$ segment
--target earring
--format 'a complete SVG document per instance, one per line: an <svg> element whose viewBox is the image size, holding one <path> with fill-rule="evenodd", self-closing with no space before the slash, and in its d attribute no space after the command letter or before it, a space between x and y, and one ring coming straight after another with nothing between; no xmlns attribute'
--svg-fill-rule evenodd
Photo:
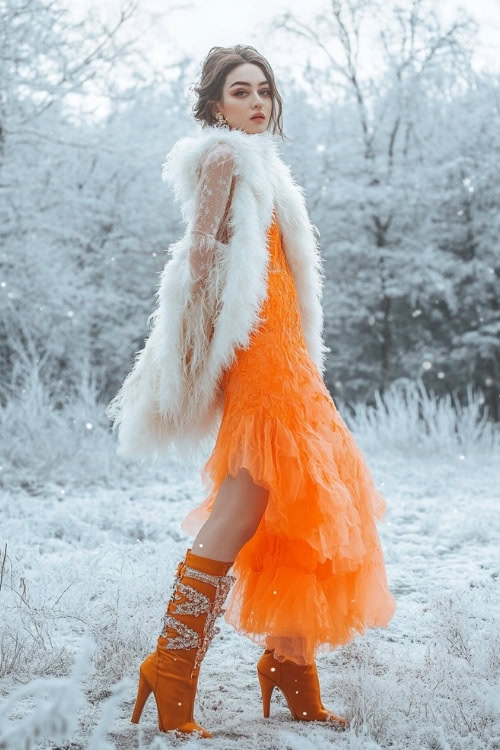
<svg viewBox="0 0 500 750"><path fill-rule="evenodd" d="M215 124L216 127L227 128L229 127L229 123L225 117L222 112L217 112L216 116L217 120Z"/></svg>

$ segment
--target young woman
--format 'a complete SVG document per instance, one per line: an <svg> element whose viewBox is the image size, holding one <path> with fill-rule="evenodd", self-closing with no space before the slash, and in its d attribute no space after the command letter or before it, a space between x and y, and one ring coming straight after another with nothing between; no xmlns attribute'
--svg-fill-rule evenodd
<svg viewBox="0 0 500 750"><path fill-rule="evenodd" d="M133 722L138 722L147 697L154 692L160 729L213 736L194 720L193 711L200 665L215 631L219 613L239 632L265 648L256 667L266 718L274 686L282 690L294 719L327 722L344 729L348 722L323 706L314 656L346 643L370 627L386 627L397 606L388 586L375 519L384 517L385 500L376 490L364 458L333 402L323 380L325 353L321 300L323 275L314 227L309 220L302 191L276 151L276 130L283 136L280 122L282 106L270 64L252 47L238 45L232 48L213 48L205 60L194 115L203 127L195 137L181 138L167 155L163 175L174 187L187 227L184 237L168 249L171 255L163 271L152 328L145 346L107 411L120 438L119 454L154 459L176 448L181 456L198 457L209 445L211 453L201 472L208 496L184 518L182 528L196 537L179 565L156 649L141 664Z"/></svg>

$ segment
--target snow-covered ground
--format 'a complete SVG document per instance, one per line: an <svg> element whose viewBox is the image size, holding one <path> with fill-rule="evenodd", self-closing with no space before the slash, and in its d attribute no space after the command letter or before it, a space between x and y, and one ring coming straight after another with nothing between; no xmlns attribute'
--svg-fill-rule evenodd
<svg viewBox="0 0 500 750"><path fill-rule="evenodd" d="M255 666L262 650L222 621L202 665L194 717L211 731L214 739L178 738L158 731L154 698L150 696L137 727L130 722L140 662L155 646L165 605L170 595L174 569L193 539L180 531L180 518L204 496L200 477L173 462L156 471L114 474L109 482L81 489L69 483L3 490L0 511L0 604L2 615L0 635L0 749L40 748L72 749L199 747L250 749L375 748L467 750L500 748L499 520L500 464L496 452L435 451L425 457L395 449L364 450L378 488L387 499L387 515L378 527L385 556L389 585L399 605L388 629L370 630L349 644L317 659L324 705L350 719L350 731L341 734L328 725L294 722L280 691L273 691L270 720L263 718Z"/></svg>

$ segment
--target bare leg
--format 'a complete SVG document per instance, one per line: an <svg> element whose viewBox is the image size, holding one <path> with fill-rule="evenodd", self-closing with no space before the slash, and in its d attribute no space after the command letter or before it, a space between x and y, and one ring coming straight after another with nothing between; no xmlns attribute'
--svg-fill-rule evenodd
<svg viewBox="0 0 500 750"><path fill-rule="evenodd" d="M254 534L259 524L267 505L269 490L259 485L255 484L250 473L245 469L241 469L235 477L229 475L221 484L211 514L199 532L192 545L192 552L218 561L233 561L241 548Z"/></svg>
<svg viewBox="0 0 500 750"><path fill-rule="evenodd" d="M242 468L235 477L229 476L222 482L211 513L192 544L192 552L220 561L233 561L241 547L254 535L267 505L269 491L265 488L255 484L249 472ZM275 656L280 662L290 658L297 663L304 664L304 660L297 654L300 650L300 638L267 637L266 647L275 650Z"/></svg>
<svg viewBox="0 0 500 750"><path fill-rule="evenodd" d="M301 637L282 637L266 636L266 648L269 649L274 650L274 657L281 662L288 660L292 661L297 664L304 665L308 663L304 659L301 654L301 648L303 645Z"/></svg>

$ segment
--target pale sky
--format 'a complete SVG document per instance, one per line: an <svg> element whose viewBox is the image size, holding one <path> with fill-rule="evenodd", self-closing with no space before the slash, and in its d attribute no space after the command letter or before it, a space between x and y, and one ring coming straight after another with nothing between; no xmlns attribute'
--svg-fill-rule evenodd
<svg viewBox="0 0 500 750"><path fill-rule="evenodd" d="M288 11L305 23L330 4L325 0L309 0L304 6L304 0L255 0L243 3L232 0L195 0L191 2L156 0L138 0L139 14L133 24L133 31L140 31L144 49L148 57L160 69L164 64L173 63L185 54L192 56L197 67L212 46L229 46L240 43L253 45L268 59L275 72L279 89L281 72L302 69L304 61L308 55L319 65L323 65L324 55L318 54L311 43L273 34L271 20L277 15ZM436 0L434 7L443 15L443 20L448 21L454 16L458 7L462 7L473 16L480 25L480 50L476 52L475 67L500 71L500 0ZM96 6L99 13L105 13L111 21L116 19L123 0L66 0L67 6L76 19ZM411 0L400 0L399 5L411 4ZM193 81L198 77L195 70Z"/></svg>
<svg viewBox="0 0 500 750"><path fill-rule="evenodd" d="M169 12L169 26L171 35L181 49L190 52L196 57L201 57L212 46L227 46L237 43L253 43L247 40L257 34L253 42L257 47L259 27L263 28L267 26L273 17L288 10L303 19L313 16L328 4L323 0L310 0L306 3L301 0L255 0L245 3L236 3L232 0L199 0L184 4L184 9ZM461 6L473 16L482 26L481 36L483 43L496 47L495 59L500 56L500 0L463 0L459 2L452 0L436 0L435 7L439 9L445 19L451 19L456 8ZM160 0L141 0L143 4L160 13L164 13L167 6ZM262 53L272 55L272 43L269 50ZM175 7L175 3L170 3L170 8ZM405 0L399 4L404 5Z"/></svg>

